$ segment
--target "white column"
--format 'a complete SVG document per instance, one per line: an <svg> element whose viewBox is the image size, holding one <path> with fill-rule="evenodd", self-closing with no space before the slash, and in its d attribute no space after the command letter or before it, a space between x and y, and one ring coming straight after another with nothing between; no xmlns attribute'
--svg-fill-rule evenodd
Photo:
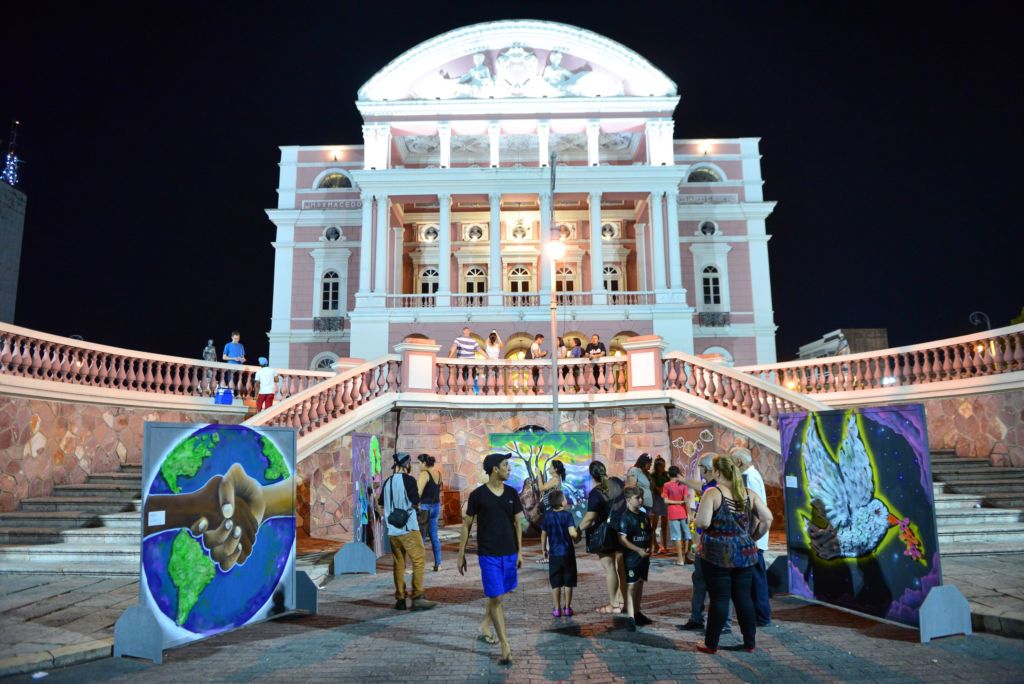
<svg viewBox="0 0 1024 684"><path fill-rule="evenodd" d="M290 349L289 341L291 324L294 248L294 223L278 223L276 240L273 244L275 251L271 330L269 336L269 359L278 365L272 367L288 368Z"/></svg>
<svg viewBox="0 0 1024 684"><path fill-rule="evenodd" d="M663 156L662 160L665 164L670 166L674 165L674 159L675 155L674 146L674 122L671 118L660 122L660 144Z"/></svg>
<svg viewBox="0 0 1024 684"><path fill-rule="evenodd" d="M501 258L501 236L500 209L501 193L496 193L489 194L490 212L489 235L489 264L488 268L489 294L488 302L490 306L500 306L502 302L501 293L502 289Z"/></svg>
<svg viewBox="0 0 1024 684"><path fill-rule="evenodd" d="M636 260L637 268L637 276L636 281L638 290L643 291L647 291L649 287L647 272L647 249L646 230L647 224L641 223L635 223L635 233L636 237L635 241L637 258Z"/></svg>
<svg viewBox="0 0 1024 684"><path fill-rule="evenodd" d="M392 253L393 257L393 263L391 292L394 294L403 294L404 272L403 256L404 252L404 226L398 226L392 228L393 249Z"/></svg>
<svg viewBox="0 0 1024 684"><path fill-rule="evenodd" d="M591 290L593 294L593 305L603 305L607 303L607 298L604 287L603 276L604 263L603 256L603 243L601 235L601 192L591 192L589 196L590 212L590 251L591 273Z"/></svg>
<svg viewBox="0 0 1024 684"><path fill-rule="evenodd" d="M540 237L541 253L540 264L541 272L540 301L542 305L549 305L552 283L551 262L543 247L551 237L551 212L553 199L550 192L544 191L539 193L540 205Z"/></svg>
<svg viewBox="0 0 1024 684"><path fill-rule="evenodd" d="M599 163L599 146L600 124L598 121L589 121L586 126L587 145L588 153L588 166L597 166Z"/></svg>
<svg viewBox="0 0 1024 684"><path fill-rule="evenodd" d="M375 232L376 244L374 252L374 268L375 272L373 290L375 295L382 297L377 304L383 306L385 302L384 297L387 293L387 275L388 257L387 246L389 230L390 201L387 195L377 197L377 216Z"/></svg>
<svg viewBox="0 0 1024 684"><path fill-rule="evenodd" d="M372 210L374 196L365 192L361 196L362 208L362 221L360 237L359 286L357 295L361 296L370 294L370 288L372 240L373 215Z"/></svg>
<svg viewBox="0 0 1024 684"><path fill-rule="evenodd" d="M664 224L662 210L663 191L651 192L649 208L651 216L652 233L651 240L651 252L653 263L654 289L656 293L667 289L665 267L664 240Z"/></svg>
<svg viewBox="0 0 1024 684"><path fill-rule="evenodd" d="M438 194L439 214L438 268L439 280L438 294L436 303L438 307L450 307L451 281L451 194Z"/></svg>
<svg viewBox="0 0 1024 684"><path fill-rule="evenodd" d="M549 144L550 130L550 124L547 122L540 122L537 127L538 143L538 164L542 167L547 165L550 160Z"/></svg>
<svg viewBox="0 0 1024 684"><path fill-rule="evenodd" d="M438 125L438 133L440 145L439 149L440 157L439 166L442 168L448 168L450 165L451 153L451 125L447 123L442 123Z"/></svg>
<svg viewBox="0 0 1024 684"><path fill-rule="evenodd" d="M501 126L498 122L493 122L488 125L490 160L490 164L493 168L499 166L500 160L500 138Z"/></svg>
<svg viewBox="0 0 1024 684"><path fill-rule="evenodd" d="M667 222L669 258L669 271L670 289L675 290L683 290L683 285L681 269L679 224L678 217L678 190L673 190L666 193L667 211Z"/></svg>
<svg viewBox="0 0 1024 684"><path fill-rule="evenodd" d="M756 218L747 220L747 228L749 237L750 281L753 294L754 324L756 356L755 363L776 363L775 325L772 304L772 297L767 243L770 238L766 233L765 218Z"/></svg>

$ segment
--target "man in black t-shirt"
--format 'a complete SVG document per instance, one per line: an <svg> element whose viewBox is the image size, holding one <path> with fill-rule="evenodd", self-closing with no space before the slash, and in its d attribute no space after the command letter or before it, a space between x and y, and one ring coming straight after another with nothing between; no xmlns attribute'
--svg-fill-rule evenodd
<svg viewBox="0 0 1024 684"><path fill-rule="evenodd" d="M465 551L471 529L475 520L479 519L477 538L477 551L483 584L487 601L479 638L488 643L500 642L502 650L501 664L511 664L511 651L506 634L502 596L517 587L517 570L522 564L522 525L524 517L521 501L513 488L505 484L510 472L509 459L512 455L505 453L491 453L484 458L483 467L488 476L488 482L475 489L469 496L461 530L457 567L460 574L465 574L466 568ZM496 637L491 634L492 624Z"/></svg>
<svg viewBox="0 0 1024 684"><path fill-rule="evenodd" d="M585 351L588 358L593 359L604 357L607 353L607 350L605 346L600 340L599 335L595 334L591 336L591 341L587 346Z"/></svg>

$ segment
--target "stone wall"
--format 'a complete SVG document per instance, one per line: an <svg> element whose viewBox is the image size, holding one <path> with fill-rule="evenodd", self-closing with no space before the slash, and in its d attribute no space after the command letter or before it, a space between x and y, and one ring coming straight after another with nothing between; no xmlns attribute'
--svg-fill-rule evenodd
<svg viewBox="0 0 1024 684"><path fill-rule="evenodd" d="M0 396L0 511L15 511L23 498L50 496L55 485L84 483L90 474L117 471L121 465L142 465L143 424L148 421L192 423L240 423L244 416L221 413L204 413L200 411L160 410L29 399L18 397Z"/></svg>
<svg viewBox="0 0 1024 684"><path fill-rule="evenodd" d="M1024 467L1024 390L990 394L925 400L929 439L929 445L932 450L954 449L960 457L989 459L995 466Z"/></svg>
<svg viewBox="0 0 1024 684"><path fill-rule="evenodd" d="M301 461L296 468L296 523L299 530L314 538L351 539L353 512L353 490L351 460L351 433L333 441ZM395 450L395 439L398 412L391 412L360 427L356 432L375 434L380 441L383 467L386 475L390 472L391 456Z"/></svg>
<svg viewBox="0 0 1024 684"><path fill-rule="evenodd" d="M385 466L396 449L415 455L424 452L434 456L441 467L449 502L461 505L472 489L485 480L481 465L489 433L512 432L529 424L552 429L550 411L472 411L405 409L392 412L358 429L380 437ZM682 449L670 446L669 428L706 422L683 410L660 407L633 407L629 408L562 411L560 428L564 431L591 432L595 457L608 465L610 474L622 476L640 453L671 455L674 464L685 465ZM347 539L351 533L352 504L351 461L351 437L345 435L300 462L297 475L299 525L309 536ZM712 425L715 450L725 452L733 446L748 446L765 478L771 507L781 525L783 517L779 456L720 426Z"/></svg>
<svg viewBox="0 0 1024 684"><path fill-rule="evenodd" d="M690 466L703 454L727 454L733 447L745 447L751 451L755 468L761 473L765 483L768 506L774 515L772 530L784 530L785 522L785 511L782 486L782 464L781 455L762 446L731 430L710 422L683 409L673 408L668 410L668 422L673 439L672 448L672 463L681 467ZM686 434L689 428L695 431L706 429L712 433L712 440L705 442L701 440L698 451L693 451L694 445L687 446L686 441L696 442Z"/></svg>

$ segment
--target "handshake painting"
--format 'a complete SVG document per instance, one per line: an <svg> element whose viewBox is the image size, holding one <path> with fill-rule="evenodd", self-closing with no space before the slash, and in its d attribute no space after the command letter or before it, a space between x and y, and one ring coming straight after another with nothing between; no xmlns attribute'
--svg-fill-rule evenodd
<svg viewBox="0 0 1024 684"><path fill-rule="evenodd" d="M224 573L239 565L244 564L253 551L261 523L272 517L293 515L293 483L290 477L272 484L264 485L248 475L240 463L234 463L224 474L211 477L200 489L189 493L162 495L150 495L145 501L143 537L147 537L170 529L183 528L189 529L194 537L200 538L210 557Z"/></svg>

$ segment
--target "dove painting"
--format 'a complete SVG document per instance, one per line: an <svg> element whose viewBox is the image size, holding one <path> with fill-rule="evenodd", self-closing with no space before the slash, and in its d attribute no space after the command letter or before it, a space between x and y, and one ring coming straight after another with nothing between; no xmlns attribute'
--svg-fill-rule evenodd
<svg viewBox="0 0 1024 684"><path fill-rule="evenodd" d="M917 625L916 611L930 587L939 583L937 540L923 407L907 405L785 415L780 422L783 455L791 592L872 615Z"/></svg>

